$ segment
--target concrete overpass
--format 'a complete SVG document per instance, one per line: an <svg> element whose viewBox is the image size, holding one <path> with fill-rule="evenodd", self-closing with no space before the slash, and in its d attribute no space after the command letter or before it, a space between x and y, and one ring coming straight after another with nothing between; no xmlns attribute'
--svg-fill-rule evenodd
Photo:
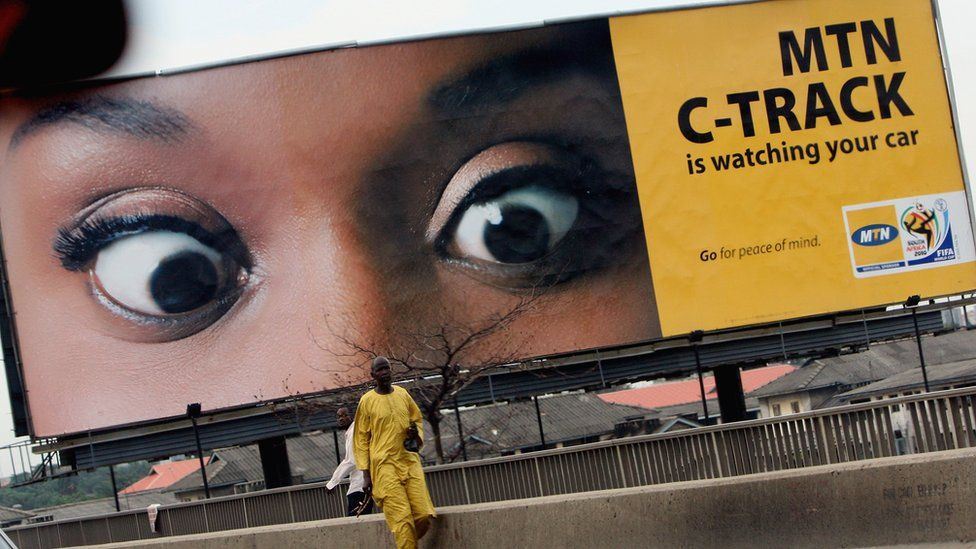
<svg viewBox="0 0 976 549"><path fill-rule="evenodd" d="M963 449L734 477L441 508L434 529L421 546L426 548L573 547L683 547L694 546L753 547L760 546L793 547L871 546L939 543L959 544L976 542L976 449ZM346 518L101 546L173 549L388 547L393 543L380 514L358 518Z"/></svg>

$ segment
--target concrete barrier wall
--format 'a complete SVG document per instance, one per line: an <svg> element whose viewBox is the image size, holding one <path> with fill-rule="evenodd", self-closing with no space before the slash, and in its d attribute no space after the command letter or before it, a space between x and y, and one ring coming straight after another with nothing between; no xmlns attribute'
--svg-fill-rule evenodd
<svg viewBox="0 0 976 549"><path fill-rule="evenodd" d="M676 547L720 545L726 547L786 546L803 547L892 545L931 542L963 542L976 540L976 450L969 449L752 475L736 478L690 482L438 509L440 517L421 547L431 548L568 547ZM222 549L243 547L257 549L319 547L392 547L392 539L380 515L358 518L349 518L103 546L108 547L155 547L169 549Z"/></svg>

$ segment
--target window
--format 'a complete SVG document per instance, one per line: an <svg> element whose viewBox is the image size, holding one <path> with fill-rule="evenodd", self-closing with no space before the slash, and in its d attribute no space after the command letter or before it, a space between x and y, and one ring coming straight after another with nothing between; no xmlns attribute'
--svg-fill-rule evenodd
<svg viewBox="0 0 976 549"><path fill-rule="evenodd" d="M792 413L799 413L800 411L800 406L798 401L792 401L791 403L791 407Z"/></svg>
<svg viewBox="0 0 976 549"><path fill-rule="evenodd" d="M781 414L781 408L779 404L773 404L772 407L772 413L774 417L776 416L780 416Z"/></svg>

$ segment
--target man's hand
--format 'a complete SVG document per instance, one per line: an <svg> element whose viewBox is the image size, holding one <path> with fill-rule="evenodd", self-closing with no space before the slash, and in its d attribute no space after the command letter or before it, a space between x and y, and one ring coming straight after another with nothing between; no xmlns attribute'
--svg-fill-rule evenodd
<svg viewBox="0 0 976 549"><path fill-rule="evenodd" d="M362 470L363 476L363 489L366 494L371 494L372 485L371 478L369 470Z"/></svg>
<svg viewBox="0 0 976 549"><path fill-rule="evenodd" d="M416 425L412 423L406 430L406 435L408 439L414 439L417 443L417 448L423 447L423 441L419 435L419 431Z"/></svg>

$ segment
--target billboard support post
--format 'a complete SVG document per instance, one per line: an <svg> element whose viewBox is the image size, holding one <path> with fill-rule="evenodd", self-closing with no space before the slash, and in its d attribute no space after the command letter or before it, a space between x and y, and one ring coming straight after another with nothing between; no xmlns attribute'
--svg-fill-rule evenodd
<svg viewBox="0 0 976 549"><path fill-rule="evenodd" d="M463 432L461 418L459 410L459 405L455 396L454 403L454 411L457 425L458 437L463 461L467 461L468 457L466 451L466 445Z"/></svg>
<svg viewBox="0 0 976 549"><path fill-rule="evenodd" d="M332 432L334 441L335 453L337 465L341 464L341 460L340 453L338 437L336 428Z"/></svg>
<svg viewBox="0 0 976 549"><path fill-rule="evenodd" d="M187 405L186 411L187 415L191 420L200 467L203 482L205 498L210 500L210 493L206 470L203 456L203 452L198 429L197 419L201 414L202 407L200 403L193 403Z"/></svg>
<svg viewBox="0 0 976 549"><path fill-rule="evenodd" d="M707 404L706 394L704 386L700 355L698 344L703 338L703 330L695 330L689 334L688 338L692 348L694 355L702 405L704 422L706 422L710 419Z"/></svg>
<svg viewBox="0 0 976 549"><path fill-rule="evenodd" d="M915 337L918 349L921 369L922 371L924 388L926 392L930 392L930 388L927 373L923 350L920 337L921 337L917 319L917 310L920 300L920 295L912 295L905 301L905 306L911 308Z"/></svg>
<svg viewBox="0 0 976 549"><path fill-rule="evenodd" d="M116 512L121 512L120 506L117 483L113 465L109 465L109 470Z"/></svg>
<svg viewBox="0 0 976 549"><path fill-rule="evenodd" d="M541 417L541 413L538 401L538 395L532 397L535 408L537 419L538 426L542 449L545 449L546 443L542 421Z"/></svg>

